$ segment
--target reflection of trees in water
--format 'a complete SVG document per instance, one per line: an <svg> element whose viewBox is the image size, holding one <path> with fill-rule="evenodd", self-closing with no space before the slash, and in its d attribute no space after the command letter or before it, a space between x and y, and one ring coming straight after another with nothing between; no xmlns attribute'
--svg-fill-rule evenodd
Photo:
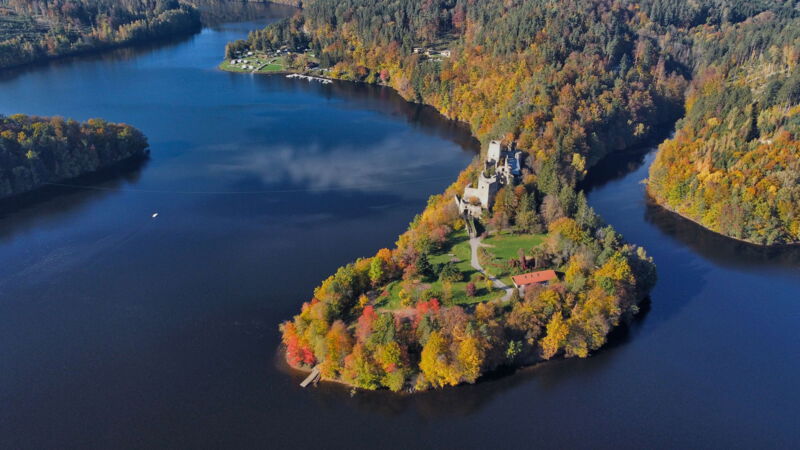
<svg viewBox="0 0 800 450"><path fill-rule="evenodd" d="M261 78L268 83L279 83L282 90L317 89L328 99L335 98L347 100L344 106L351 109L376 111L389 116L403 118L416 129L428 134L436 136L455 143L464 150L477 154L480 150L480 142L472 135L468 124L448 119L431 106L405 101L393 88L352 82L337 82L327 85L323 85L290 79L280 75L268 75ZM437 149L431 149L433 154Z"/></svg>
<svg viewBox="0 0 800 450"><path fill-rule="evenodd" d="M77 187L53 186L46 186L38 190L0 201L0 240L8 240L20 231L59 221L63 217L88 206L125 186L137 183L148 160L138 159L121 163L92 174L64 182Z"/></svg>
<svg viewBox="0 0 800 450"><path fill-rule="evenodd" d="M412 394L396 394L386 391L359 391L352 396L348 387L333 383L321 383L315 388L308 388L318 407L328 410L338 410L342 404L352 405L364 411L385 416L397 416L411 410L428 419L435 419L451 417L466 417L480 410L502 393L526 384L534 384L534 389L551 390L560 384L580 378L591 378L595 373L604 369L612 360L615 354L614 349L629 342L641 327L650 309L649 299L643 302L641 313L628 325L622 325L610 333L608 343L585 360L576 358L554 360L518 369L504 368L485 375L474 385L462 385ZM298 375L297 382L303 378Z"/></svg>
<svg viewBox="0 0 800 450"><path fill-rule="evenodd" d="M0 81L7 81L15 79L30 72L36 72L41 71L43 67L66 68L86 62L100 61L113 63L130 60L144 54L186 42L192 39L192 35L182 35L182 36L160 39L112 49L108 49L67 56L33 63L16 68L11 68L0 71Z"/></svg>
<svg viewBox="0 0 800 450"><path fill-rule="evenodd" d="M716 233L660 206L649 199L641 187L632 185L627 187L637 189L645 196L644 220L655 226L663 233L690 247L693 251L721 266L741 268L752 267L800 267L800 245L788 246L763 247L736 240ZM581 185L588 193L613 181L622 179L643 168L642 178L647 176L645 164L649 165L648 156L656 151L652 145L609 155L590 170L588 175Z"/></svg>
<svg viewBox="0 0 800 450"><path fill-rule="evenodd" d="M721 266L740 268L754 267L765 268L795 268L800 265L800 245L786 246L763 247L729 238L711 231L683 217L664 208L648 199L644 213L645 221L658 227L660 231L688 246L695 252Z"/></svg>
<svg viewBox="0 0 800 450"><path fill-rule="evenodd" d="M672 128L666 126L653 133L652 138L644 145L634 147L624 150L614 152L602 159L588 170L588 174L580 184L580 188L590 192L595 189L599 188L610 182L621 179L639 169L640 169L645 162L645 157L652 152L654 152L658 144L672 135Z"/></svg>
<svg viewBox="0 0 800 450"><path fill-rule="evenodd" d="M639 169L644 163L645 157L653 147L645 147L614 153L606 157L599 162L594 167L590 168L588 174L580 184L579 187L587 192L597 189L613 181L621 179Z"/></svg>

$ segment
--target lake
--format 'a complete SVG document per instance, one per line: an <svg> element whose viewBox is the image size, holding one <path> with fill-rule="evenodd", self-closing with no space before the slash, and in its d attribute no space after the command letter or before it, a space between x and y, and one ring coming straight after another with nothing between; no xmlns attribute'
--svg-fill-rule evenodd
<svg viewBox="0 0 800 450"><path fill-rule="evenodd" d="M633 326L614 334L611 344L588 359L556 361L483 380L477 384L402 397L384 392L351 393L335 384L301 390L301 374L287 374L277 365L278 323L294 315L316 285L342 264L391 246L432 194L440 193L477 154L478 144L463 125L446 120L429 108L408 103L389 89L338 82L328 85L272 76L229 74L216 69L226 43L291 12L289 8L269 7L261 20L209 26L196 36L141 48L58 61L0 75L0 112L102 118L134 124L150 138L151 160L114 176L50 190L23 206L5 205L0 218L0 448L282 448L290 446L305 448L672 448L676 447L783 448L800 446L799 384L800 376L800 250L762 250L716 236L647 203L642 186L654 149L641 149L605 160L586 182L591 205L630 241L644 246L656 260L660 277L649 304Z"/></svg>

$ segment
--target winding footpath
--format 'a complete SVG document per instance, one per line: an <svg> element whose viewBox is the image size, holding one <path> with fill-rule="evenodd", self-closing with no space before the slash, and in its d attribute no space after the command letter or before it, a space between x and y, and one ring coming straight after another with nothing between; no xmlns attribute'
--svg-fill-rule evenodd
<svg viewBox="0 0 800 450"><path fill-rule="evenodd" d="M499 279L487 273L482 267L479 262L478 255L478 248L485 245L481 243L480 237L475 236L474 233L470 233L471 262L471 266L476 270L491 280L495 288L504 290L505 294L500 298L501 302L507 302L511 298L514 289L513 286L509 286Z"/></svg>

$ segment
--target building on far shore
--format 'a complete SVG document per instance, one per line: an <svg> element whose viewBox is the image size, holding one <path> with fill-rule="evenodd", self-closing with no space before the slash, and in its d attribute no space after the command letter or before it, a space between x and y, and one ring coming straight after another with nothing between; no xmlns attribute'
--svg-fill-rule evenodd
<svg viewBox="0 0 800 450"><path fill-rule="evenodd" d="M544 270L540 271L537 271L514 276L511 277L514 285L520 292L520 294L523 294L526 287L533 285L542 285L546 284L552 280L557 280L559 275L553 270Z"/></svg>
<svg viewBox="0 0 800 450"><path fill-rule="evenodd" d="M513 184L514 180L520 175L522 163L522 152L510 147L504 147L500 141L494 140L490 142L484 167L479 176L476 187L469 186L465 187L462 197L454 196L460 214L468 214L474 217L480 217L483 211L492 207L496 193L503 186Z"/></svg>

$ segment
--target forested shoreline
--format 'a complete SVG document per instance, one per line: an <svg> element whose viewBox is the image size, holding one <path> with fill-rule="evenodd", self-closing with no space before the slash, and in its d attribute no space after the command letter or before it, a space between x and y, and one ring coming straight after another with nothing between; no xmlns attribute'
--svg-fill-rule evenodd
<svg viewBox="0 0 800 450"><path fill-rule="evenodd" d="M743 241L764 245L797 243L800 239L800 77L800 23L796 9L767 10L746 21L699 29L694 36L697 69L686 98L686 115L678 124L675 137L662 144L657 157L650 170L648 193L660 204L718 233Z"/></svg>
<svg viewBox="0 0 800 450"><path fill-rule="evenodd" d="M543 244L520 250L518 264L507 260L508 271L527 269L530 255L536 268L551 267L563 275L558 282L502 304L491 299L458 305L444 286L453 269L445 263L432 267L429 261L450 250L456 255L459 221L451 202L464 186L473 184L480 170L471 165L443 196L434 196L393 248L345 266L318 287L299 315L281 325L288 363L296 367L320 367L323 376L363 388L424 389L475 381L481 374L500 366L526 364L559 356L586 356L604 344L609 331L633 314L655 281L655 267L643 250L630 245L593 214L575 185L597 161L610 153L644 142L656 129L685 115L674 140L664 143L658 157L663 160L669 146L695 139L687 125L703 120L714 127L728 119L729 128L716 130L725 142L741 129L728 105L745 106L752 128L762 128L747 140L781 147L780 175L791 190L796 188L797 165L793 74L798 54L793 34L785 33L797 16L797 1L702 1L691 4L668 0L529 0L513 3L408 0L393 2L315 0L296 16L250 34L247 40L232 43L226 52L290 50L296 70L308 70L307 55L313 56L330 78L389 85L409 100L432 105L449 118L467 122L481 142L500 137L526 151L528 171L516 187L503 188L494 207L480 218L490 236L543 234ZM706 81L723 79L742 65L770 79L769 102L727 101L727 89ZM655 164L648 189L657 201L659 185L677 181L687 194L685 181L658 173L661 162ZM766 234L764 244L800 239L789 224L779 233ZM722 157L710 156L711 162L753 159L744 151ZM779 206L790 224L797 219L793 204L784 200ZM755 37L742 38L740 28L756 27ZM771 155L761 161L769 172L777 166ZM785 66L775 73L765 66L780 61ZM707 111L730 116L710 121ZM745 201L764 201L757 192ZM767 215L776 216L774 202Z"/></svg>
<svg viewBox="0 0 800 450"><path fill-rule="evenodd" d="M486 223L485 240L495 242L478 256L498 277L524 273L533 270L556 269L560 278L546 285L528 287L522 294L515 290L507 302L484 275L463 269L464 223L451 200L474 176L478 165L471 165L443 195L432 196L425 211L414 220L393 249L382 249L375 255L344 266L315 289L313 299L302 306L300 314L280 326L288 364L298 368L318 367L323 377L361 388L417 391L474 382L485 373L503 367L526 365L558 357L586 357L604 345L613 329L631 321L656 281L655 265L642 248L625 243L612 227L604 224L587 204L584 196L566 185L557 193L545 194L534 182L501 189L496 206L481 219ZM531 246L517 245L510 258L496 250L505 242L533 242ZM464 295L458 295L459 286L464 286Z"/></svg>
<svg viewBox="0 0 800 450"><path fill-rule="evenodd" d="M512 5L406 1L393 3L319 0L308 5L302 14L256 32L233 46L265 50L286 46L299 51L309 47L329 77L390 85L409 100L431 104L448 117L468 122L479 139L508 136L556 171L571 185L608 152L642 143L656 129L681 117L675 139L665 142L652 169L648 191L657 202L721 234L761 245L800 242L800 216L798 186L798 79L798 1L724 1L708 0L692 3L668 0L569 1L529 0ZM435 54L447 48L448 57L429 56L428 50Z"/></svg>
<svg viewBox="0 0 800 450"><path fill-rule="evenodd" d="M146 42L199 31L201 27L200 14L193 5L175 0L0 0L0 69L18 66L54 58L108 49L136 43Z"/></svg>
<svg viewBox="0 0 800 450"><path fill-rule="evenodd" d="M55 183L92 173L125 161L146 156L148 149L147 139L140 131L128 125L107 122L100 119L91 119L82 123L57 117L49 118L18 114L10 116L0 116L0 199L32 191L49 183Z"/></svg>

